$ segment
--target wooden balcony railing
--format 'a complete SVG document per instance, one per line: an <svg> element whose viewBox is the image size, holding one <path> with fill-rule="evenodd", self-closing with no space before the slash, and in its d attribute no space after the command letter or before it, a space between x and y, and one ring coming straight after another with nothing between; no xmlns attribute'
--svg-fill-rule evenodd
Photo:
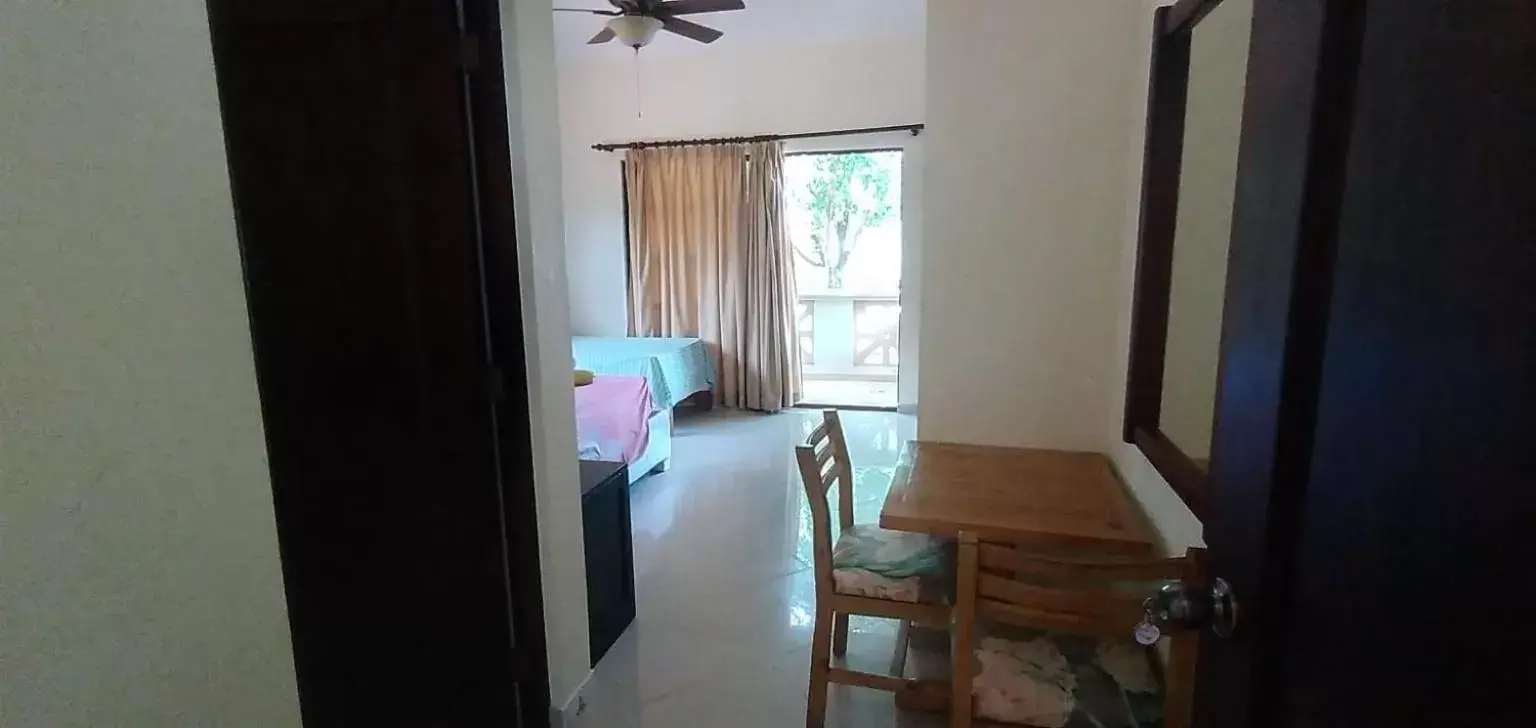
<svg viewBox="0 0 1536 728"><path fill-rule="evenodd" d="M854 300L854 331L855 343L854 366L878 366L895 367L898 363L900 305L897 301L874 300Z"/></svg>
<svg viewBox="0 0 1536 728"><path fill-rule="evenodd" d="M814 294L800 297L797 301L797 335L806 376L813 377L894 380L899 358L899 334L900 304L897 296Z"/></svg>
<svg viewBox="0 0 1536 728"><path fill-rule="evenodd" d="M812 366L814 362L814 320L815 302L808 300L798 300L796 306L796 328L802 366Z"/></svg>

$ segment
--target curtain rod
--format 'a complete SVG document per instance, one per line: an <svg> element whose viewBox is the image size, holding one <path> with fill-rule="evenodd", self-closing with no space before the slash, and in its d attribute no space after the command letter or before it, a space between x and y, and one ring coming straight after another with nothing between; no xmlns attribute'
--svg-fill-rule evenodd
<svg viewBox="0 0 1536 728"><path fill-rule="evenodd" d="M909 131L914 137L924 129L924 124L909 124L889 126L846 129L829 131L768 135L669 140L645 141L622 143L594 144L591 149L602 151L612 151L620 149L635 149L657 147L670 147L692 145L741 143L841 136L890 132Z"/></svg>

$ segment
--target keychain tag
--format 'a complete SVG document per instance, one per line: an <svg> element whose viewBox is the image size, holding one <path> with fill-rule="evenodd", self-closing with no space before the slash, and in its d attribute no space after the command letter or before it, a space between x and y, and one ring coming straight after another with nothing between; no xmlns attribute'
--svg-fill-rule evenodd
<svg viewBox="0 0 1536 728"><path fill-rule="evenodd" d="M1143 601L1144 616L1141 622L1134 627L1133 634L1136 643L1146 646L1154 645L1161 638L1161 631L1157 624L1158 620L1156 608L1156 601L1153 597L1149 597Z"/></svg>

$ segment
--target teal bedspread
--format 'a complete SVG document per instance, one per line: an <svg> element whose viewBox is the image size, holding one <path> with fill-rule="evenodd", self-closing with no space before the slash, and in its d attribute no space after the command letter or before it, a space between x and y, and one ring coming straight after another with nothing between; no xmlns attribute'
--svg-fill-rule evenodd
<svg viewBox="0 0 1536 728"><path fill-rule="evenodd" d="M573 337L572 351L576 367L600 374L621 374L640 375L647 378L656 404L660 408L669 409L696 392L712 389L715 384L715 366L709 351L701 340L694 338L642 338Z"/></svg>

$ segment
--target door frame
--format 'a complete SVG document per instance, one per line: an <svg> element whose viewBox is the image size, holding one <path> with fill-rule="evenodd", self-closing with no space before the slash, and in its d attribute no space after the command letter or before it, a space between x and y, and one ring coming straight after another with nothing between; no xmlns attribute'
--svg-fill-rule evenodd
<svg viewBox="0 0 1536 728"><path fill-rule="evenodd" d="M897 392L896 403L888 406L814 402L808 399L795 404L797 408L820 409L831 407L848 410L915 413L917 364L916 358L919 287L916 275L920 245L921 200L917 196L922 184L914 172L920 149L920 134L902 129L899 137L888 131L831 137L811 136L786 140L785 157L892 152L901 154L901 190L897 205L901 213L901 247L902 261L898 284L898 303L901 309L897 332L898 341ZM912 396L903 398L904 391ZM904 352L915 355L902 356Z"/></svg>
<svg viewBox="0 0 1536 728"><path fill-rule="evenodd" d="M515 714L483 715L484 720L531 727L550 725L551 705L533 463L527 368L512 181L500 0L441 0L457 14L462 63L459 116L469 127L470 183L475 192L473 229L477 236L480 309L488 378L484 385L496 448L494 469L498 494L503 582L486 590L505 593L511 685ZM256 0L204 0L216 57L221 19L234 16L281 22L283 15ZM302 712L306 692L327 692L364 706L377 702L366 688L332 682L323 686L307 684L300 669L298 690ZM348 21L358 16L360 5L347 0L326 0L305 11ZM328 637L324 630L293 620L290 613L290 641L323 649ZM445 498L447 489L420 491L421 508L431 508L431 498ZM303 552L289 548L282 555L285 562L306 557ZM290 425L263 417L268 431ZM372 9L388 13L388 4L381 2ZM437 618L452 619L451 610L445 609ZM228 113L221 89L221 114Z"/></svg>
<svg viewBox="0 0 1536 728"><path fill-rule="evenodd" d="M1211 466L1210 510L1204 522L1212 575L1231 582L1243 615L1232 638L1202 638L1195 694L1195 725L1209 728L1265 725L1273 720L1283 688L1281 670L1294 615L1288 614L1316 414L1326 323L1352 119L1354 87L1363 32L1365 4L1343 0L1256 0L1247 80L1223 324Z"/></svg>
<svg viewBox="0 0 1536 728"><path fill-rule="evenodd" d="M545 625L527 365L512 173L500 0L458 0L470 69L464 76L478 199L483 294L486 304L486 330L497 398L492 412L497 426L498 460L513 639L512 648L527 656L518 663L523 672L515 677L521 688L518 717L527 727L547 725L552 713Z"/></svg>

